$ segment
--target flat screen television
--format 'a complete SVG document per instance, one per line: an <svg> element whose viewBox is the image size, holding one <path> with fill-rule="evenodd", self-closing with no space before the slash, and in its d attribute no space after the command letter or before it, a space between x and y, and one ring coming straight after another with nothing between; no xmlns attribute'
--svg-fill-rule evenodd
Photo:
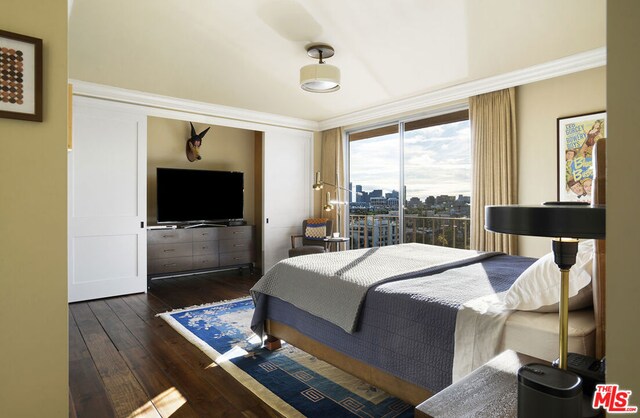
<svg viewBox="0 0 640 418"><path fill-rule="evenodd" d="M157 217L158 223L212 223L243 219L244 193L244 173L240 172L168 168L157 168Z"/></svg>

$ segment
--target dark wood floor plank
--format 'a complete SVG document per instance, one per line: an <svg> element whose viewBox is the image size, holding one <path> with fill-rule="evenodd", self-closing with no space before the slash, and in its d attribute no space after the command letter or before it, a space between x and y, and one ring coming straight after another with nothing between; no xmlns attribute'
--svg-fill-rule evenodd
<svg viewBox="0 0 640 418"><path fill-rule="evenodd" d="M251 288L259 276L246 273L228 272L221 272L189 276L185 278L175 278L159 279L152 282L151 292L174 309L203 304L223 300L229 300L248 295Z"/></svg>
<svg viewBox="0 0 640 418"><path fill-rule="evenodd" d="M148 397L112 342L87 304L71 304L70 309L75 319L81 334L101 376L117 417L127 417L136 412L138 416L151 417L161 417L158 412L149 401Z"/></svg>
<svg viewBox="0 0 640 418"><path fill-rule="evenodd" d="M106 389L72 315L70 311L69 317L69 394L72 399L74 416L81 418L82 417L106 418L115 416L115 414Z"/></svg>
<svg viewBox="0 0 640 418"><path fill-rule="evenodd" d="M91 301L89 306L126 363L161 416L166 417L174 416L178 407L187 402L175 388L170 380L162 370L159 364L153 359L127 327L110 307L107 300ZM184 417L198 417L197 413L188 404L180 409L180 415Z"/></svg>
<svg viewBox="0 0 640 418"><path fill-rule="evenodd" d="M159 333L150 324L154 322L163 327L165 323L162 319L153 317L147 321L137 316L133 310L123 301L111 300L109 304L120 318L134 333L144 347L154 358L164 372L171 378L174 385L188 400L194 409L203 416L236 416L241 413L237 408L219 393L216 387L206 377L206 368L212 361L197 349L199 358L194 358L193 352L186 352L176 348L174 344L163 337L163 333Z"/></svg>
<svg viewBox="0 0 640 418"><path fill-rule="evenodd" d="M70 415L80 418L91 417L126 416L134 406L141 407L142 416L150 413L157 417L173 410L171 418L216 417L263 417L282 418L259 399L156 315L173 309L247 296L250 289L259 278L259 274L249 274L248 269L153 281L148 293L130 295L98 301L70 305L69 357L70 361ZM132 391L136 394L135 401L131 401Z"/></svg>
<svg viewBox="0 0 640 418"><path fill-rule="evenodd" d="M198 374L200 378L210 383L227 399L235 406L244 410L257 410L258 416L278 416L240 384L230 375L215 364L209 357L179 334L163 320L159 318L153 318L148 321L148 325L162 340L178 352L191 366L195 367L194 373ZM131 305L134 311L144 311L145 307L142 296L125 298L126 303Z"/></svg>

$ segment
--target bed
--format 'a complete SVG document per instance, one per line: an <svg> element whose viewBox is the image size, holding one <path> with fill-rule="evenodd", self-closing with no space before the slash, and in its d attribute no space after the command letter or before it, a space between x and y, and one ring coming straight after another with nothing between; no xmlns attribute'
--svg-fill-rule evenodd
<svg viewBox="0 0 640 418"><path fill-rule="evenodd" d="M259 334L266 335L268 345L284 340L414 405L423 401L505 349L510 349L551 361L557 357L558 311L544 304L533 310L514 309L509 295L518 294L518 282L527 291L527 283L520 279L549 270L548 260L462 250L447 249L421 244L402 244L394 246L311 255L284 260L274 266L251 290L256 307L251 327ZM585 244L581 251L585 259L577 264L580 284L570 291L575 306L570 314L569 351L600 357L604 355L604 241L597 241L591 246Z"/></svg>

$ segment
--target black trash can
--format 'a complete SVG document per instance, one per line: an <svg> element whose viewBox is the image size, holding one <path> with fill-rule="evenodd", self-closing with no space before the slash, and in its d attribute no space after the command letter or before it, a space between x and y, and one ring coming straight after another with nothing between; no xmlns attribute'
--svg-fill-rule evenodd
<svg viewBox="0 0 640 418"><path fill-rule="evenodd" d="M550 418L580 418L582 414L582 382L580 377L575 373L542 364L533 363L522 367L518 370L518 418L537 418L541 417Z"/></svg>

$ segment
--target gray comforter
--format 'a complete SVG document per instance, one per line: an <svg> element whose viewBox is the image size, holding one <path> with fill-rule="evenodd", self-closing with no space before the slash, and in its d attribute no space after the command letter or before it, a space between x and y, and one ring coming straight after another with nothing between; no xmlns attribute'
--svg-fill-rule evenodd
<svg viewBox="0 0 640 418"><path fill-rule="evenodd" d="M255 302L258 293L276 297L340 327L350 333L355 331L361 306L366 294L370 288L391 281L430 274L479 261L497 254L412 243L390 246L296 257L281 261L272 267L250 291ZM262 335L262 331L257 324L256 334Z"/></svg>

